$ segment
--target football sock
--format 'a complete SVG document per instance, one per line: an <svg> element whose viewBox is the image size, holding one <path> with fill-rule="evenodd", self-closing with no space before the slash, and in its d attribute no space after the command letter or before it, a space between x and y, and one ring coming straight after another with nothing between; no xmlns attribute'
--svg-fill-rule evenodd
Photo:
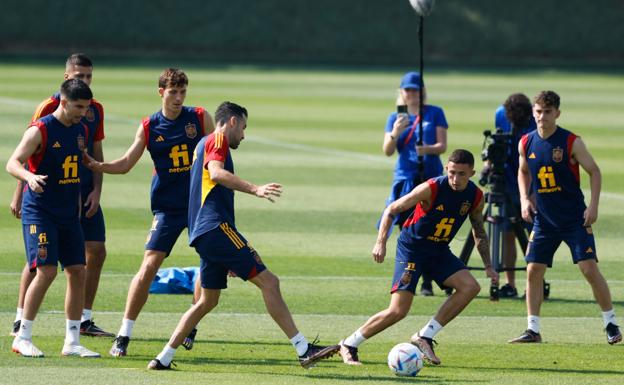
<svg viewBox="0 0 624 385"><path fill-rule="evenodd" d="M171 347L167 344L166 344L162 351L158 354L156 358L160 361L162 365L166 366L170 365L171 361L172 361L176 351L176 349Z"/></svg>
<svg viewBox="0 0 624 385"><path fill-rule="evenodd" d="M349 346L357 348L362 343L367 339L361 334L360 329L358 329L351 335L345 339L344 338L343 344Z"/></svg>
<svg viewBox="0 0 624 385"><path fill-rule="evenodd" d="M16 314L14 322L15 322L22 319L23 309L18 307L16 310Z"/></svg>
<svg viewBox="0 0 624 385"><path fill-rule="evenodd" d="M90 309L86 309L86 308L82 310L81 322L91 320L92 316L92 310Z"/></svg>
<svg viewBox="0 0 624 385"><path fill-rule="evenodd" d="M540 332L540 316L527 315L528 325L528 329L532 330L534 332L539 334Z"/></svg>
<svg viewBox="0 0 624 385"><path fill-rule="evenodd" d="M602 312L603 322L605 328L610 323L614 323L612 324L617 325L615 317L615 313L613 307L612 309L608 311Z"/></svg>
<svg viewBox="0 0 624 385"><path fill-rule="evenodd" d="M308 349L308 342L304 335L300 332L299 333L290 339L290 341L296 350L298 356L303 356L306 352Z"/></svg>
<svg viewBox="0 0 624 385"><path fill-rule="evenodd" d="M118 333L119 336L124 336L131 337L132 331L135 321L133 320L126 319L124 318L120 329Z"/></svg>
<svg viewBox="0 0 624 385"><path fill-rule="evenodd" d="M22 318L20 326L19 335L18 336L23 339L32 340L32 330L33 320L29 320L23 319Z"/></svg>
<svg viewBox="0 0 624 385"><path fill-rule="evenodd" d="M418 336L419 334L419 336L432 339L443 327L440 323L433 318L419 331Z"/></svg>
<svg viewBox="0 0 624 385"><path fill-rule="evenodd" d="M66 319L66 328L65 345L80 345L79 338L80 324L80 320L72 320Z"/></svg>

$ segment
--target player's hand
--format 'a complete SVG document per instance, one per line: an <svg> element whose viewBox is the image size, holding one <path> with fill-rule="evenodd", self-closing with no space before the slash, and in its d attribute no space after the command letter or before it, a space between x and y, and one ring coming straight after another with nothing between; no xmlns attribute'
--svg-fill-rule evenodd
<svg viewBox="0 0 624 385"><path fill-rule="evenodd" d="M85 212L85 216L86 218L90 218L94 215L95 215L99 207L100 197L100 192L95 190L93 190L87 197L84 204L84 207L88 207L87 211Z"/></svg>
<svg viewBox="0 0 624 385"><path fill-rule="evenodd" d="M383 263L386 253L386 244L385 242L377 241L372 251L372 255L375 262L379 263Z"/></svg>
<svg viewBox="0 0 624 385"><path fill-rule="evenodd" d="M101 167L101 163L97 161L93 158L85 151L84 150L82 157L82 161L83 165L92 171L99 172L101 172L100 165Z"/></svg>
<svg viewBox="0 0 624 385"><path fill-rule="evenodd" d="M274 202L274 197L280 197L282 193L282 186L277 183L268 183L270 184L263 185L258 187L255 193L256 197L264 198L270 201L270 202Z"/></svg>
<svg viewBox="0 0 624 385"><path fill-rule="evenodd" d="M396 119L393 125L392 133L395 138L396 138L404 132L407 127L409 123L409 117L405 114L398 114Z"/></svg>
<svg viewBox="0 0 624 385"><path fill-rule="evenodd" d="M32 175L28 177L27 181L29 188L33 191L37 193L41 193L43 192L43 188L46 184L47 175L30 174Z"/></svg>
<svg viewBox="0 0 624 385"><path fill-rule="evenodd" d="M588 206L583 215L584 219L584 226L586 227L590 226L594 223L595 223L597 219L598 213L597 207L593 207L593 205L589 205L591 206Z"/></svg>
<svg viewBox="0 0 624 385"><path fill-rule="evenodd" d="M528 223L533 223L533 216L538 213L537 212L534 202L528 198L524 199L521 199L521 214L524 221Z"/></svg>
<svg viewBox="0 0 624 385"><path fill-rule="evenodd" d="M493 269L494 268L490 265L485 268L485 272L487 276L491 279L491 283L498 286L499 280L499 273Z"/></svg>
<svg viewBox="0 0 624 385"><path fill-rule="evenodd" d="M16 197L13 198L10 204L10 207L11 213L15 218L20 219L21 217L21 196L20 194L20 199L16 199Z"/></svg>
<svg viewBox="0 0 624 385"><path fill-rule="evenodd" d="M228 277L234 278L238 276L237 275L234 271L230 270L228 270Z"/></svg>

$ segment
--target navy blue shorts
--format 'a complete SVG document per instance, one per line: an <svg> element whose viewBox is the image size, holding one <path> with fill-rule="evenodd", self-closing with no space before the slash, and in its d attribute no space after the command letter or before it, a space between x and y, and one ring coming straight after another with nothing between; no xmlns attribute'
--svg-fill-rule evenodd
<svg viewBox="0 0 624 385"><path fill-rule="evenodd" d="M227 279L228 271L231 271L244 280L251 279L266 269L259 255L240 233L232 226L227 223L222 223L218 227L203 234L194 240L193 244L201 259L200 269L201 277L201 286L206 289L225 289L227 285Z"/></svg>
<svg viewBox="0 0 624 385"><path fill-rule="evenodd" d="M562 241L566 243L570 249L573 261L575 264L582 260L597 259L595 241L591 226L587 227L580 225L574 228L563 230L553 230L545 231L535 226L529 237L529 242L525 259L527 263L533 262L545 264L549 267L552 267L553 258L555 253Z"/></svg>
<svg viewBox="0 0 624 385"><path fill-rule="evenodd" d="M63 267L81 264L85 265L85 251L84 240L80 224L77 220L75 223L64 225L49 223L39 224L23 224L23 232L25 239L27 263L32 271L38 266L47 265L56 265L60 262Z"/></svg>
<svg viewBox="0 0 624 385"><path fill-rule="evenodd" d="M87 218L85 214L86 214L87 208L85 207L82 208L81 219L81 225L85 242L88 241L101 242L105 242L105 224L104 219L103 212L100 206L95 214L91 218Z"/></svg>
<svg viewBox="0 0 624 385"><path fill-rule="evenodd" d="M177 240L181 233L188 226L188 214L183 212L181 213L169 213L157 212L154 216L151 229L148 234L145 246L145 250L152 250L165 252L167 257L169 255Z"/></svg>
<svg viewBox="0 0 624 385"><path fill-rule="evenodd" d="M407 290L414 294L420 276L424 273L428 275L440 288L445 289L443 282L458 271L466 269L465 264L453 254L448 246L441 246L432 247L417 245L409 245L399 240L397 243L397 248L394 274L392 283L391 294L398 290Z"/></svg>

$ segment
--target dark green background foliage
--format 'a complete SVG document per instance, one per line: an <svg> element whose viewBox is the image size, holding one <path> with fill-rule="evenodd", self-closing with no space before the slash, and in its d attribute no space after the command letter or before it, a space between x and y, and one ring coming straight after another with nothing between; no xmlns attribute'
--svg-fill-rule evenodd
<svg viewBox="0 0 624 385"><path fill-rule="evenodd" d="M416 34L418 19L407 0L366 1L324 0L230 0L226 1L204 0L171 1L155 0L112 0L81 3L64 0L49 2L30 0L5 0L0 15L0 55L43 54L65 56L67 52L79 50L100 56L163 57L173 55L186 58L193 57L213 62L242 61L285 63L368 64L399 65L412 64L419 58ZM438 63L515 64L620 65L624 63L624 4L621 0L567 1L542 0L504 1L492 0L438 0L433 14L426 19L425 32L427 60Z"/></svg>

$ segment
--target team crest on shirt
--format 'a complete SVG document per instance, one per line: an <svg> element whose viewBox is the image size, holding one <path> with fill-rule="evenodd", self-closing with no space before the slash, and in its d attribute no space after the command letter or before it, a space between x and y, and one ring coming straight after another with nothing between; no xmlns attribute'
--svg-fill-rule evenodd
<svg viewBox="0 0 624 385"><path fill-rule="evenodd" d="M466 201L462 203L460 207L460 215L463 216L467 214L470 209L473 203Z"/></svg>
<svg viewBox="0 0 624 385"><path fill-rule="evenodd" d="M558 163L562 161L563 159L563 150L561 147L557 147L553 149L553 153L552 157L553 161Z"/></svg>
<svg viewBox="0 0 624 385"><path fill-rule="evenodd" d="M192 123L188 123L185 127L186 136L191 139L195 138L197 135L197 130L196 125Z"/></svg>
<svg viewBox="0 0 624 385"><path fill-rule="evenodd" d="M47 247L43 246L44 245L40 245L38 246L37 255L38 259L45 260L47 257Z"/></svg>
<svg viewBox="0 0 624 385"><path fill-rule="evenodd" d="M84 136L83 136L79 134L77 138L77 144L80 151L84 151L85 147L85 140Z"/></svg>
<svg viewBox="0 0 624 385"><path fill-rule="evenodd" d="M85 119L90 122L94 122L95 120L95 113L93 107L94 106L89 106L85 115Z"/></svg>

